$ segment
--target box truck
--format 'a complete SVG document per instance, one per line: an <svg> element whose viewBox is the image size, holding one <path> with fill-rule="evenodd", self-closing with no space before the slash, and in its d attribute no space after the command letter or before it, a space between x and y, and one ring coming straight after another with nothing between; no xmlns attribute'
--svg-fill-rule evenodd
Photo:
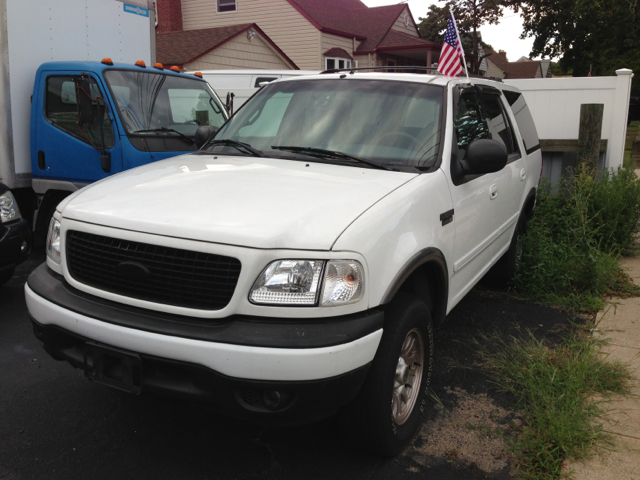
<svg viewBox="0 0 640 480"><path fill-rule="evenodd" d="M196 150L195 140L197 128L204 127L207 132L222 125L228 116L217 95L201 76L188 75L166 69L155 63L155 15L153 2L145 0L58 0L51 2L36 0L0 0L0 85L0 180L12 190L24 217L28 218L32 226L36 243L43 242L48 224L57 204L67 196L86 185L116 173L154 161Z"/></svg>

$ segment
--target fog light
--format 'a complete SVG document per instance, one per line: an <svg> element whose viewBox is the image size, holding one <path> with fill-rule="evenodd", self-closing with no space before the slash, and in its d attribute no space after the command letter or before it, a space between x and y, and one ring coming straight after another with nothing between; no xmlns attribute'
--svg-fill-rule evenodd
<svg viewBox="0 0 640 480"><path fill-rule="evenodd" d="M28 247L28 243L25 241L23 241L21 245L21 253L23 253L23 254L27 251Z"/></svg>
<svg viewBox="0 0 640 480"><path fill-rule="evenodd" d="M263 394L263 403L267 408L276 410L280 405L282 401L282 396L280 392L276 391L265 391Z"/></svg>

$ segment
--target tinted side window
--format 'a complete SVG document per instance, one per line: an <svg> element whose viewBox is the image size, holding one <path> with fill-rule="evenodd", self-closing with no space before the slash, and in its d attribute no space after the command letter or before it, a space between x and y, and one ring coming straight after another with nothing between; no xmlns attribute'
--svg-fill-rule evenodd
<svg viewBox="0 0 640 480"><path fill-rule="evenodd" d="M484 120L478 97L474 92L466 92L461 94L457 115L454 123L454 127L456 134L460 158L464 159L468 145L474 140L491 138L488 128Z"/></svg>
<svg viewBox="0 0 640 480"><path fill-rule="evenodd" d="M519 131L522 136L527 154L528 154L540 148L538 136L532 116L525 101L523 96L520 92L504 91L505 96L510 105L517 122Z"/></svg>
<svg viewBox="0 0 640 480"><path fill-rule="evenodd" d="M45 116L53 126L97 148L101 148L102 140L98 110L98 106L103 116L102 125L104 133L105 148L110 149L115 145L115 139L110 117L106 111L102 94L94 79L90 77L90 94L92 98L92 123L81 127L78 123L78 111L74 78L70 76L54 76L47 78L45 105Z"/></svg>
<svg viewBox="0 0 640 480"><path fill-rule="evenodd" d="M508 154L517 153L517 147L512 136L510 125L505 115L498 95L482 93L479 96L488 128L491 135L491 139L497 141L505 146Z"/></svg>

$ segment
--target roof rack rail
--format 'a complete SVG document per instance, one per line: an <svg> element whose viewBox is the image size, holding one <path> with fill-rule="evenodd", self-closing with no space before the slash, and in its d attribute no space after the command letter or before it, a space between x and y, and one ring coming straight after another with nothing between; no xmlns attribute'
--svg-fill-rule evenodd
<svg viewBox="0 0 640 480"><path fill-rule="evenodd" d="M358 71L379 70L420 70L437 72L437 67L415 66L378 66L374 67L358 67L354 68L332 69L322 71L320 74L328 74L344 72L348 72L352 74ZM469 74L469 78L477 78L499 82L503 82L502 78L494 77L487 77L475 74Z"/></svg>
<svg viewBox="0 0 640 480"><path fill-rule="evenodd" d="M374 67L359 67L353 68L335 69L331 69L320 72L320 74L324 74L337 73L347 71L353 73L357 71L376 70L415 70L436 71L437 69L436 67L416 66L378 66Z"/></svg>

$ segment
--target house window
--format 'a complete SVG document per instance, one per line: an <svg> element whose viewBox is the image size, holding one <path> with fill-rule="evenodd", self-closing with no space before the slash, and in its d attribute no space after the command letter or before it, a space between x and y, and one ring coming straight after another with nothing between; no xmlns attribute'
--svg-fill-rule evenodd
<svg viewBox="0 0 640 480"><path fill-rule="evenodd" d="M350 68L352 67L352 61L348 59L340 58L325 57L325 70L341 69Z"/></svg>
<svg viewBox="0 0 640 480"><path fill-rule="evenodd" d="M219 13L222 12L232 12L237 10L237 8L236 4L237 0L217 0L217 10Z"/></svg>

